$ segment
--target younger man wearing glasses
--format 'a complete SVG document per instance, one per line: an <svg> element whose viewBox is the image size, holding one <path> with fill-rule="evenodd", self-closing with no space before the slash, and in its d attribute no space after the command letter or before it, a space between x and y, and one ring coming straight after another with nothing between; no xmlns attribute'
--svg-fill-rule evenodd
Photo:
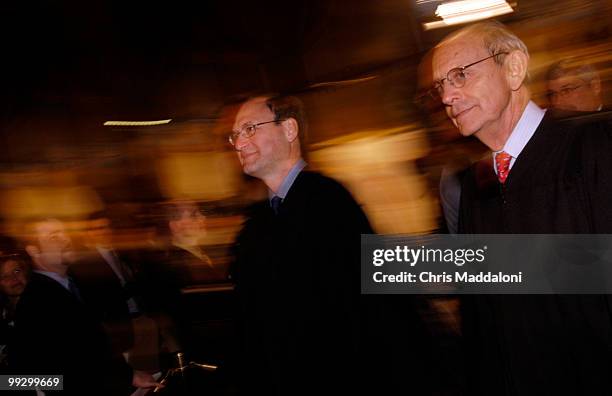
<svg viewBox="0 0 612 396"><path fill-rule="evenodd" d="M360 322L364 320L360 292L360 234L372 232L366 216L347 190L336 181L320 174L304 170L306 164L302 157L302 140L307 130L301 102L294 97L256 97L245 102L237 113L230 138L245 173L262 180L268 188L268 199L254 206L236 244L236 261L232 274L236 282L241 311L239 317L242 346L242 376L239 382L245 394L292 395L329 394L345 394L362 388L363 380L370 380L388 361L381 359L366 360L364 348L367 344L360 337ZM378 345L370 344L373 348L383 348L384 338L380 336ZM382 391L385 385L379 382L377 390Z"/></svg>
<svg viewBox="0 0 612 396"><path fill-rule="evenodd" d="M474 135L492 150L490 157L473 165L462 182L459 232L479 234L526 233L612 233L612 139L609 123L573 125L569 122L556 122L532 101L526 83L529 54L524 43L500 23L486 22L469 26L444 39L434 50L433 65L434 87L454 124L464 136ZM612 386L609 374L612 369L612 324L609 299L599 295L490 295L464 301L464 329L472 374L470 395L606 394Z"/></svg>
<svg viewBox="0 0 612 396"><path fill-rule="evenodd" d="M241 385L246 393L285 394L318 394L324 386L340 391L350 378L348 369L356 355L354 340L356 299L359 295L359 255L360 233L371 233L368 220L348 191L334 180L316 173L305 171L306 163L301 157L302 139L307 130L301 102L295 97L256 97L245 102L238 111L230 138L245 173L263 181L268 188L268 199L254 206L236 243L236 261L233 272L240 304L240 335L243 342Z"/></svg>

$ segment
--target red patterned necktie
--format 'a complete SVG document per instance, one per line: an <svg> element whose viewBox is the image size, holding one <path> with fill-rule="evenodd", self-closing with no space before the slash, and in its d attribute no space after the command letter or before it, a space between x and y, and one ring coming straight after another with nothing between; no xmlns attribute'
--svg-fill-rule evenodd
<svg viewBox="0 0 612 396"><path fill-rule="evenodd" d="M495 164L497 171L498 179L500 183L504 184L508 176L510 169L510 164L512 157L511 155L503 151L496 154L495 159Z"/></svg>

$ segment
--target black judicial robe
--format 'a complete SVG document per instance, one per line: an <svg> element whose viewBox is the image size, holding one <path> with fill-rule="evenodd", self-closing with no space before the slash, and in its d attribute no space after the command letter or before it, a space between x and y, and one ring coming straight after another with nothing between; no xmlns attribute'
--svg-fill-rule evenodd
<svg viewBox="0 0 612 396"><path fill-rule="evenodd" d="M356 338L355 327L355 299L359 292L359 254L360 234L372 232L363 212L347 191L340 184L319 174L302 171L296 179L281 206L279 215L275 215L266 200L253 207L248 220L238 238L236 248L236 264L232 270L232 276L236 282L238 299L240 303L241 332L243 343L243 375L240 380L246 394L263 393L273 395L320 393L329 386L335 389L342 389L342 382L348 381L346 368L354 362Z"/></svg>
<svg viewBox="0 0 612 396"><path fill-rule="evenodd" d="M386 374L415 388L405 379L413 373L396 368L397 372L387 370L390 364L388 357L376 354L409 345L412 352L401 356L402 361L421 364L415 351L424 339L411 336L415 323L410 306L402 305L401 317L408 324L406 333L384 323L383 313L372 306L386 296L360 296L360 234L373 233L366 216L347 190L337 182L317 173L301 171L282 204L278 215L274 214L267 200L254 206L237 240L232 277L236 281L242 342L242 377L238 380L244 394L299 395L347 394L358 391L366 392L365 384L372 384L371 394L382 394L389 382L372 380ZM365 323L371 310L382 320ZM378 306L390 312L391 306ZM370 309L365 303L373 303Z"/></svg>
<svg viewBox="0 0 612 396"><path fill-rule="evenodd" d="M471 388L469 395L547 395L570 394L607 395L612 393L612 336L611 301L607 295L492 295L488 296L468 296L463 300L464 324ZM567 234L582 233L605 234L612 233L612 131L609 120L585 122L575 120L555 121L548 113L512 167L504 186L498 183L491 159L476 163L463 180L460 217L460 233L556 233Z"/></svg>

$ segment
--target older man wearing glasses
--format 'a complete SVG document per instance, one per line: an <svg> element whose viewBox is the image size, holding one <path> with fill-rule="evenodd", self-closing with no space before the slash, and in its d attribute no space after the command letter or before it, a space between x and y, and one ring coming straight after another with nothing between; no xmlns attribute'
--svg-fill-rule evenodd
<svg viewBox="0 0 612 396"><path fill-rule="evenodd" d="M600 76L595 67L583 61L576 59L564 59L552 65L547 72L547 84L548 90L547 94L551 107L562 110L594 112L603 110L602 92L602 84Z"/></svg>
<svg viewBox="0 0 612 396"><path fill-rule="evenodd" d="M493 151L488 158L473 165L462 182L459 231L465 233L490 234L521 233L612 233L612 141L609 122L576 125L577 120L557 122L531 101L526 81L529 57L525 44L504 26L494 21L469 26L445 38L434 50L433 62L434 92L442 102L449 117L464 136L474 135ZM470 395L608 394L612 388L609 374L612 370L612 325L609 299L603 296L563 295L493 295L464 300L464 323L472 376Z"/></svg>

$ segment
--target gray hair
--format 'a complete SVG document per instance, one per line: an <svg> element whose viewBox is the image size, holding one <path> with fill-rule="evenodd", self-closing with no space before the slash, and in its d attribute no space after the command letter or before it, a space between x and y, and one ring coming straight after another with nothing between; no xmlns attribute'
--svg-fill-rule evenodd
<svg viewBox="0 0 612 396"><path fill-rule="evenodd" d="M510 52L515 50L519 50L529 57L529 53L527 47L524 42L520 39L504 25L497 21L487 21L473 24L459 30L444 38L436 47L439 47L453 40L466 36L472 36L481 38L484 48L488 51L491 56L502 52ZM501 65L506 57L502 55L494 58L495 62Z"/></svg>
<svg viewBox="0 0 612 396"><path fill-rule="evenodd" d="M569 58L557 62L550 66L547 73L547 80L554 80L566 76L575 76L584 81L589 82L600 77L597 71L593 66L586 62L575 58Z"/></svg>

